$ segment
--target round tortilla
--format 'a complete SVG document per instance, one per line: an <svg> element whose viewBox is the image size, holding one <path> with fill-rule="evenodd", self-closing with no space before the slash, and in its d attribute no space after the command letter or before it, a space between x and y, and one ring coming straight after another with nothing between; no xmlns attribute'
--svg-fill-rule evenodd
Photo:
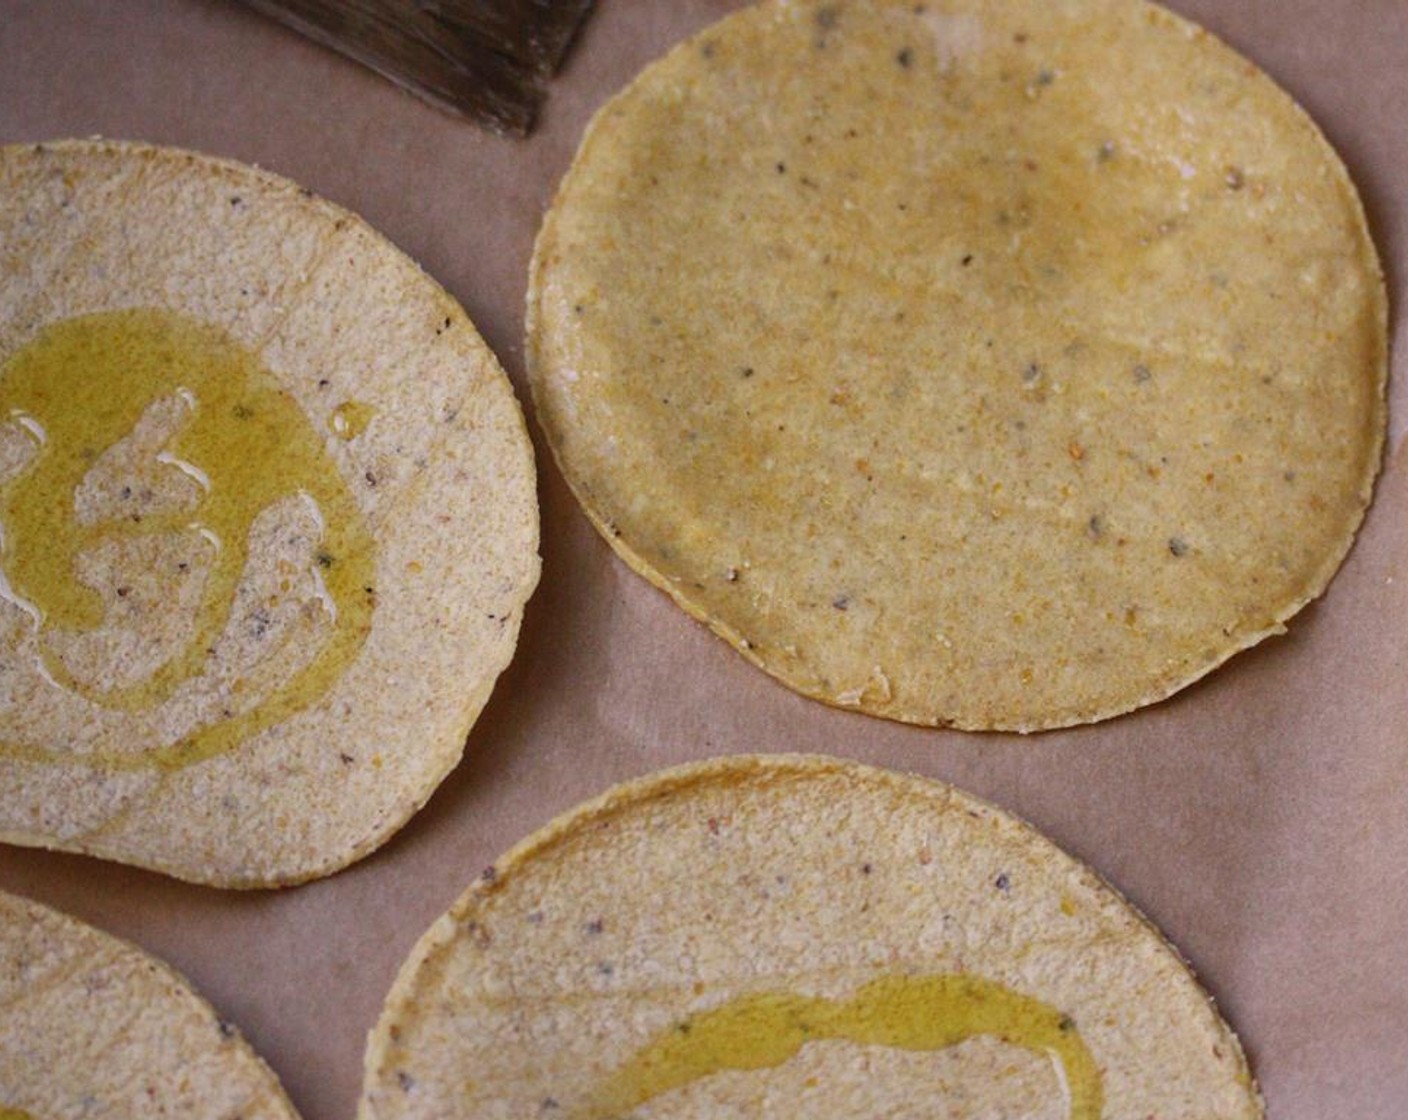
<svg viewBox="0 0 1408 1120"><path fill-rule="evenodd" d="M102 140L0 149L0 631L0 837L9 842L80 851L219 886L283 885L330 873L373 850L408 819L461 757L466 736L515 646L524 604L538 579L538 522L531 443L508 380L461 308L412 262L355 216L267 172L191 153Z"/></svg>
<svg viewBox="0 0 1408 1120"><path fill-rule="evenodd" d="M118 1120L148 1120L156 1115L208 1120L296 1120L296 1114L275 1077L229 1022L224 1020L171 968L131 945L49 908L0 892L0 1047L0 1116L37 1120L77 1120L97 1116Z"/></svg>
<svg viewBox="0 0 1408 1120"><path fill-rule="evenodd" d="M422 938L400 973L368 1048L360 1119L553 1116L568 1120L791 1117L1067 1117L1254 1118L1263 1112L1240 1047L1174 950L1106 884L1022 823L944 784L820 757L737 757L684 767L623 786L553 822L496 863Z"/></svg>
<svg viewBox="0 0 1408 1120"><path fill-rule="evenodd" d="M1305 114L1259 70L1198 27L1139 0L773 0L725 19L652 66L598 114L542 228L529 293L529 367L538 416L563 472L592 521L626 562L769 673L808 697L901 721L973 729L1040 730L1105 719L1166 697L1272 633L1321 592L1347 552L1371 494L1385 428L1386 306L1380 269L1358 198L1339 160Z"/></svg>

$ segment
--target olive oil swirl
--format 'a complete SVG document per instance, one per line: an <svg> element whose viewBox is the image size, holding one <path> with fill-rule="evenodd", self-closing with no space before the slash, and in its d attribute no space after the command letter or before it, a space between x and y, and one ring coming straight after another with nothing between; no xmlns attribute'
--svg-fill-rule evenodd
<svg viewBox="0 0 1408 1120"><path fill-rule="evenodd" d="M50 762L85 762L112 768L177 767L215 756L305 708L327 693L355 659L370 629L374 597L374 542L363 516L320 435L289 392L245 349L214 328L165 311L141 309L89 315L52 324L0 368L0 410L37 434L39 445L31 460L0 488L0 513L4 529L3 563L9 600L33 615L43 671L51 681L97 707L141 714L159 707L208 667L214 644L227 627L249 556L249 531L257 515L282 499L301 495L315 504L322 535L316 559L324 611L331 616L331 631L314 657L246 711L221 711L177 741L118 751L105 746L80 754L59 743L0 743L0 755ZM80 686L45 642L49 631L91 632L105 621L100 592L80 581L76 565L104 540L198 529L214 549L190 639L141 683L104 690ZM188 411L157 460L199 482L201 493L194 509L105 510L102 520L80 519L75 498L98 457L133 432L154 403L175 400Z"/></svg>
<svg viewBox="0 0 1408 1120"><path fill-rule="evenodd" d="M723 1071L774 1069L791 1059L810 1041L835 1040L915 1051L940 1051L977 1036L990 1035L1059 1063L1069 1120L1099 1120L1104 1105L1100 1070L1072 1020L1047 1004L980 977L961 973L883 977L859 988L850 998L837 1001L776 991L746 995L682 1021L647 1044L611 1075L573 1120L617 1120L660 1095Z"/></svg>

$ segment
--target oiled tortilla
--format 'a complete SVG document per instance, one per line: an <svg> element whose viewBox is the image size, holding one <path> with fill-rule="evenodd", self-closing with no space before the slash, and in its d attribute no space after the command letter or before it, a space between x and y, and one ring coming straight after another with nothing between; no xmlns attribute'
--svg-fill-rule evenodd
<svg viewBox="0 0 1408 1120"><path fill-rule="evenodd" d="M406 257L354 216L275 175L203 155L126 143L83 141L0 149L0 509L18 511L55 456L87 455L93 464L77 485L52 495L54 538L28 524L5 524L0 641L0 840L90 853L217 885L248 887L291 883L326 874L371 851L406 821L460 758L467 734L513 650L524 604L538 578L538 523L531 444L509 382L459 305ZM49 394L36 354L96 354L102 378L122 378L156 349L188 337L259 367L260 394L217 405L219 387L186 349L145 406L82 447L73 409L103 410L133 394L77 386ZM250 480L235 469L265 462L272 492L216 533L211 505ZM76 628L53 608L73 599L81 583L107 613ZM186 452L179 440L203 423L217 435L268 430L267 445L209 438ZM243 546L238 587L219 589L211 572ZM76 556L54 563L55 542L71 528ZM49 557L48 585L32 574Z"/></svg>
<svg viewBox="0 0 1408 1120"><path fill-rule="evenodd" d="M223 1020L174 970L135 947L58 912L16 896L0 893L0 1106L0 1116L16 1115L34 1120L81 1120L99 1116L113 1120L149 1120L157 1116L187 1120L296 1120L296 1114L275 1077L227 1020Z"/></svg>
<svg viewBox="0 0 1408 1120"><path fill-rule="evenodd" d="M1263 1112L1240 1047L1173 949L1098 877L1007 814L940 783L829 759L780 755L724 759L672 770L615 789L546 826L503 857L426 933L402 969L368 1047L361 1120L557 1117L567 1120L714 1120L1013 1117L1088 1120L1091 1116L1251 1120ZM969 983L997 1000L1004 990L1042 1005L1087 1052L1095 1087L1068 1050L1065 1060L1007 1027L935 1047L891 1031L905 1015L906 985ZM830 1032L778 1053L778 1035L807 1029L805 1020L890 991L899 993L870 1011L869 1037L861 1041ZM911 990L927 1030L949 1012ZM718 1017L742 1006L725 1048Z"/></svg>
<svg viewBox="0 0 1408 1120"><path fill-rule="evenodd" d="M1201 29L1139 0L773 0L723 20L649 68L596 117L539 236L530 287L528 353L537 412L564 474L599 530L626 561L756 663L802 694L915 724L1030 731L1104 719L1163 698L1271 634L1323 589L1347 551L1372 491L1385 424L1386 310L1380 269L1352 183L1313 122L1262 73Z"/></svg>

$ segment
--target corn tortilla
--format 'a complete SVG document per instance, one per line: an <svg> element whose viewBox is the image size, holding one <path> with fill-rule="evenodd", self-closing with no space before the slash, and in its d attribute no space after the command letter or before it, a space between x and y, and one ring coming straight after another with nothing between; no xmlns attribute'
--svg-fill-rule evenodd
<svg viewBox="0 0 1408 1120"><path fill-rule="evenodd" d="M406 821L460 758L467 734L513 651L524 604L538 578L538 522L531 445L508 380L460 307L413 263L356 217L273 174L193 153L104 140L0 148L0 783L0 840L84 852L215 885L250 887L292 883L328 873L371 851Z"/></svg>
<svg viewBox="0 0 1408 1120"><path fill-rule="evenodd" d="M592 521L625 561L757 664L797 691L831 704L918 724L1029 731L1100 720L1160 700L1273 633L1325 587L1353 540L1379 465L1385 423L1386 305L1379 263L1352 182L1313 122L1263 73L1200 28L1140 0L771 0L726 18L653 65L597 115L538 237L529 296L528 358L537 414L564 474Z"/></svg>
<svg viewBox="0 0 1408 1120"><path fill-rule="evenodd" d="M0 893L0 1090L0 1116L26 1120L78 1120L98 1116L115 1120L142 1120L167 1116L198 1120L296 1120L297 1115L274 1076L229 1022L224 1020L171 968L131 945L58 912L16 896Z"/></svg>
<svg viewBox="0 0 1408 1120"><path fill-rule="evenodd" d="M1019 821L947 785L825 758L780 755L730 758L682 767L617 788L550 824L503 857L425 934L402 969L368 1047L361 1119L554 1116L569 1120L890 1116L1250 1118L1262 1116L1260 1099L1236 1040L1173 949L1105 883Z"/></svg>

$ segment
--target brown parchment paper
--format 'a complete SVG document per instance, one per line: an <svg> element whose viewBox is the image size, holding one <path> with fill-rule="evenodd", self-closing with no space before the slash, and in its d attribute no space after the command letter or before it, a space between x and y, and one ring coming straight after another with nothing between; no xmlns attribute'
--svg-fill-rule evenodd
<svg viewBox="0 0 1408 1120"><path fill-rule="evenodd" d="M378 854L331 879L279 893L226 894L83 858L0 847L0 886L57 906L157 953L183 971L275 1068L307 1120L351 1120L365 1039L402 957L475 874L526 832L610 784L677 762L744 750L819 750L944 778L1023 816L1123 889L1190 957L1246 1045L1275 1119L1408 1117L1408 511L1408 449L1403 448L1408 347L1394 356L1390 455L1359 543L1324 599L1293 621L1289 634L1251 651L1169 702L1102 725L1030 738L937 732L882 723L799 699L750 666L616 560L576 507L539 439L545 570L516 657L470 739L466 759L409 827ZM594 108L673 42L740 5L738 0L601 0L530 142L506 141L438 113L357 67L224 0L0 0L0 143L97 134L187 146L267 166L360 213L418 260L462 301L526 398L521 335L527 261L538 222ZM1397 336L1408 334L1402 287L1408 275L1408 4L1401 0L1169 0L1270 71L1318 120L1359 184L1387 271Z"/></svg>

